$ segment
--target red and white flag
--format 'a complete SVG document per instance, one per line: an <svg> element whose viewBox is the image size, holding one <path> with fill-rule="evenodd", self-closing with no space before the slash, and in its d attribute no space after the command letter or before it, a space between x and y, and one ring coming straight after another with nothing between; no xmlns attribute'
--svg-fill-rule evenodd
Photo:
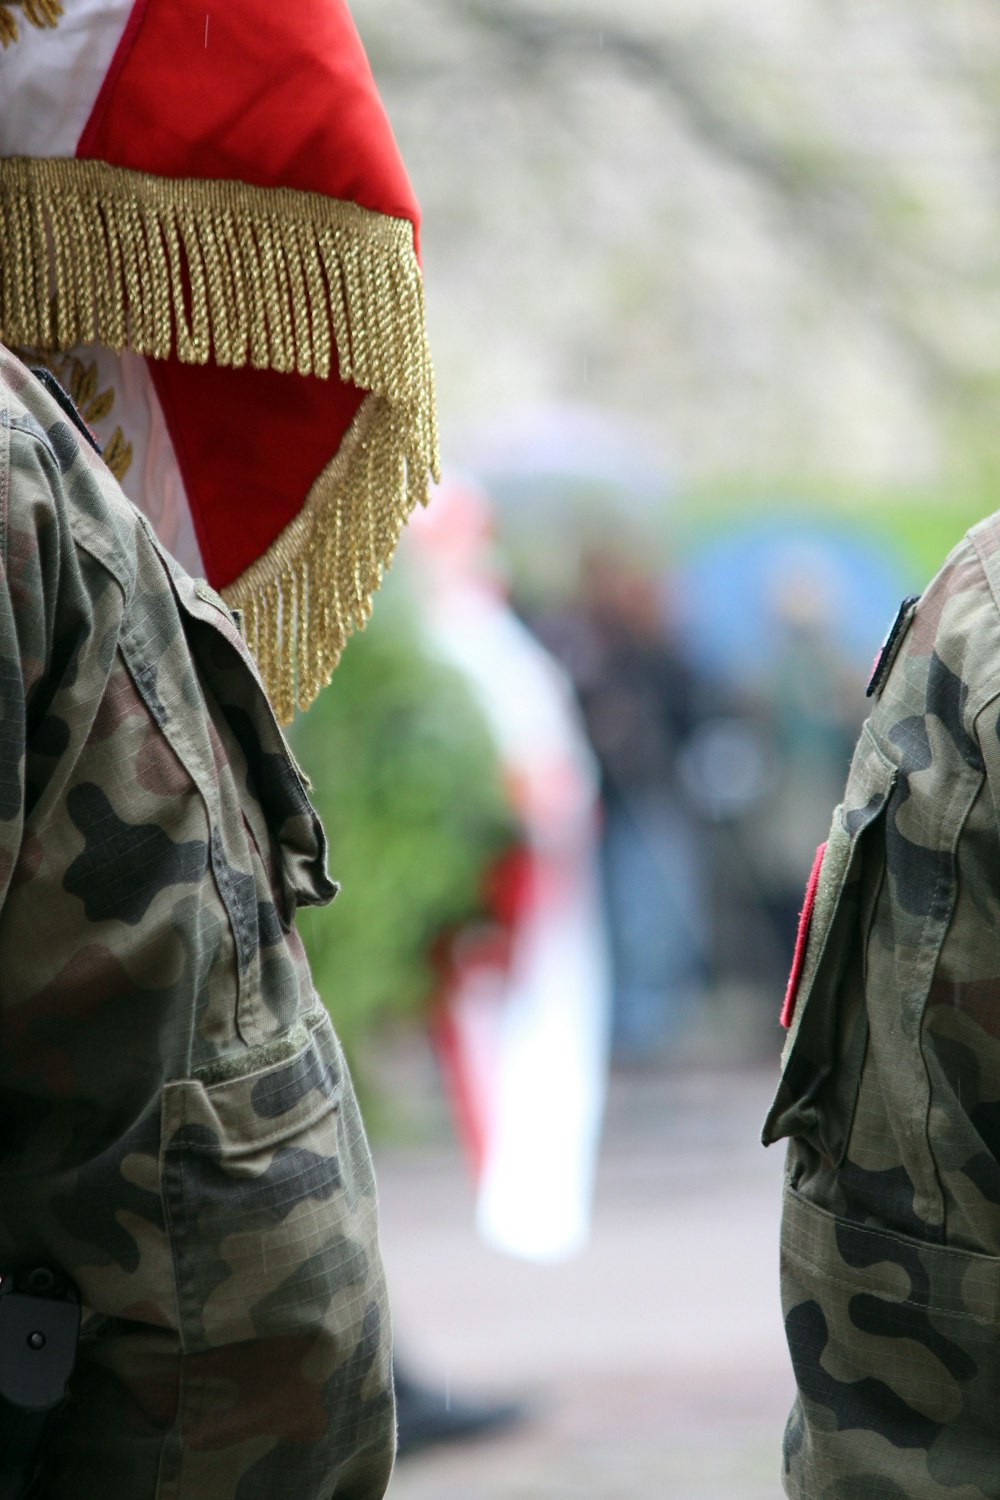
<svg viewBox="0 0 1000 1500"><path fill-rule="evenodd" d="M433 1034L476 1183L476 1223L481 1234L495 1249L540 1262L558 1261L579 1252L588 1238L607 1077L610 991L609 954L597 870L598 776L567 678L510 609L492 566L490 501L467 481L445 481L433 507L416 518L409 537L426 644L464 678L493 738L520 840L489 873L487 921L458 933L443 956Z"/></svg>
<svg viewBox="0 0 1000 1500"><path fill-rule="evenodd" d="M52 368L73 393L126 491L147 513L165 544L244 613L247 636L283 718L310 701L331 673L349 629L362 622L403 523L437 466L431 369L426 346L417 241L418 207L353 21L342 0L103 0L26 0L0 9L0 340Z"/></svg>

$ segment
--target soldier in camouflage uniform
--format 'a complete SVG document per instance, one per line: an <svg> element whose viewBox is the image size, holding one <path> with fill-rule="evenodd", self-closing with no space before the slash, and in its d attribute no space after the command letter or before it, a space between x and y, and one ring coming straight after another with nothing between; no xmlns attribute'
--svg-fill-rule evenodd
<svg viewBox="0 0 1000 1500"><path fill-rule="evenodd" d="M86 1312L69 1406L48 1447L43 1500L109 1495L115 1500L375 1500L385 1492L394 1453L389 1333L370 1159L339 1046L314 989L294 924L295 907L331 899L324 836L230 612L208 586L190 579L165 554L65 409L7 351L0 351L0 1113L0 1266L49 1261L75 1277Z"/></svg>
<svg viewBox="0 0 1000 1500"><path fill-rule="evenodd" d="M811 917L804 913L803 946L781 1084L765 1127L765 1143L789 1137L782 1247L782 1290L786 1330L799 1392L785 1436L784 1481L787 1494L806 1500L996 1500L1000 1484L1000 514L975 527L949 558L920 601L904 607L872 682L878 700L860 738L818 873Z"/></svg>

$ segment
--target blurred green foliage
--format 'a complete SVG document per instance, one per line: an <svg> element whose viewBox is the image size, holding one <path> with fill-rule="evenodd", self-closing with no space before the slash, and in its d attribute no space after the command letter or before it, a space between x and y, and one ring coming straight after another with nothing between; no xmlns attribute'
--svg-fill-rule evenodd
<svg viewBox="0 0 1000 1500"><path fill-rule="evenodd" d="M343 886L332 907L302 910L296 922L307 947L317 989L330 1012L355 1071L364 1072L364 1046L388 1019L417 1015L433 993L434 978L428 954L438 935L476 918L481 913L484 872L515 834L491 735L463 677L432 655L422 639L415 611L405 598L388 589L367 629L352 638L330 685L291 729L294 749L313 785L311 796L328 832L330 872Z"/></svg>

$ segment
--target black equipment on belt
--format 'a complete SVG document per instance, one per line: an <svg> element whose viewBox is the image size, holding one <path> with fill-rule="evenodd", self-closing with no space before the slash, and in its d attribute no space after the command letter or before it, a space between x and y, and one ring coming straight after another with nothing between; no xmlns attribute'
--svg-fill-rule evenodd
<svg viewBox="0 0 1000 1500"><path fill-rule="evenodd" d="M43 1265L12 1273L0 1273L0 1500L27 1500L38 1473L45 1429L66 1395L67 1382L74 1366L80 1323L79 1297L74 1284L62 1273Z"/></svg>

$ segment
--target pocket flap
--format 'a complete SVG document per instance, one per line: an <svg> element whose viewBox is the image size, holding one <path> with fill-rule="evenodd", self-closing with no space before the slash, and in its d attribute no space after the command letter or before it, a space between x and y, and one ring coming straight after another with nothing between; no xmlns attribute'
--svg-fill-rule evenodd
<svg viewBox="0 0 1000 1500"><path fill-rule="evenodd" d="M887 808L898 769L884 756L866 728L856 751L843 801L835 810L829 837L818 853L810 879L783 1015L791 1026L783 1055L781 1081L762 1133L765 1145L790 1134L811 1137L835 1160L843 1151L854 1107L867 1033L863 980L864 954L871 903L861 896L876 890L885 861L884 842L873 835Z"/></svg>
<svg viewBox="0 0 1000 1500"><path fill-rule="evenodd" d="M148 524L147 529L169 579L182 616L190 624L187 632L190 649L247 762L261 809L279 852L284 914L290 922L298 905L321 905L331 900L339 888L328 876L326 837L319 818L308 797L305 780L281 728L232 612L210 586L187 575L161 546Z"/></svg>

